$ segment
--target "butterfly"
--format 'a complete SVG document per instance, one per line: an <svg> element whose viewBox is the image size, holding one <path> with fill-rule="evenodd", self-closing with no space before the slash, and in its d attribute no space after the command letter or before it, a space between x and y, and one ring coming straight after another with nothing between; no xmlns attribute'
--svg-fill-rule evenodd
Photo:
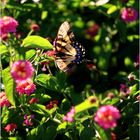
<svg viewBox="0 0 140 140"><path fill-rule="evenodd" d="M75 64L79 64L83 62L85 57L85 50L83 46L75 40L75 38L73 32L71 31L71 27L69 23L66 21L64 22L63 22L59 28L57 35L56 39L55 37L54 45L56 53L56 57L55 60L56 64L60 70L64 71L65 72L66 72L72 68Z"/></svg>

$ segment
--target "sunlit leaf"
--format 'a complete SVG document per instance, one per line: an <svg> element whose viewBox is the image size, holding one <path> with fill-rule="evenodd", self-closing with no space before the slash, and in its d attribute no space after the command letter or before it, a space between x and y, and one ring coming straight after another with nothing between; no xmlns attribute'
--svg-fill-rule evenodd
<svg viewBox="0 0 140 140"><path fill-rule="evenodd" d="M52 44L46 39L42 37L34 35L26 37L23 41L22 46L26 48L34 48L47 49L45 50L52 49L53 48Z"/></svg>
<svg viewBox="0 0 140 140"><path fill-rule="evenodd" d="M15 94L15 83L10 73L10 68L9 67L7 68L2 71L3 79L4 84L5 88L6 95L11 104L15 106L16 105L15 96L16 92Z"/></svg>

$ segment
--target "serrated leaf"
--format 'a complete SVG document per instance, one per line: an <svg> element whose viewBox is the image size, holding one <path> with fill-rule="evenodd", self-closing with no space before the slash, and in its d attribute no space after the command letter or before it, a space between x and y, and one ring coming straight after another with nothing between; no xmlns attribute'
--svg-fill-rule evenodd
<svg viewBox="0 0 140 140"><path fill-rule="evenodd" d="M23 41L22 46L26 48L38 48L48 50L48 49L52 49L53 47L51 43L46 39L42 37L34 35L26 37Z"/></svg>
<svg viewBox="0 0 140 140"><path fill-rule="evenodd" d="M10 73L10 68L9 67L7 68L2 71L2 76L4 77L2 77L5 88L6 95L10 103L14 106L16 105L15 96L15 83Z"/></svg>

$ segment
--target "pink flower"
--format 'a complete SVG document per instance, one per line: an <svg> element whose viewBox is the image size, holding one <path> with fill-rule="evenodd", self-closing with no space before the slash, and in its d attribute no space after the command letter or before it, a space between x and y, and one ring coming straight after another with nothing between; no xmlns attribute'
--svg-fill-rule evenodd
<svg viewBox="0 0 140 140"><path fill-rule="evenodd" d="M11 33L12 32L16 32L16 29L18 25L18 22L13 18L8 16L4 16L4 17L0 19L0 28L1 30L0 35L5 34Z"/></svg>
<svg viewBox="0 0 140 140"><path fill-rule="evenodd" d="M12 131L16 129L17 129L17 125L15 123L11 123L5 126L7 127L3 128L8 132Z"/></svg>
<svg viewBox="0 0 140 140"><path fill-rule="evenodd" d="M115 107L110 105L108 105L100 107L98 111L97 111L94 119L95 121L96 122L102 127L105 129L112 128L112 127L116 127L117 123L116 125L117 118L118 119L120 118L120 114L119 110Z"/></svg>
<svg viewBox="0 0 140 140"><path fill-rule="evenodd" d="M33 97L35 98L31 98L29 102L29 104L37 103L39 100L40 99Z"/></svg>
<svg viewBox="0 0 140 140"><path fill-rule="evenodd" d="M24 124L27 126L32 126L33 125L32 120L34 117L34 115L29 115L25 114L24 117Z"/></svg>
<svg viewBox="0 0 140 140"><path fill-rule="evenodd" d="M122 20L124 20L126 22L132 22L137 20L138 16L138 12L133 8L124 8L121 12L121 16Z"/></svg>
<svg viewBox="0 0 140 140"><path fill-rule="evenodd" d="M10 106L10 102L8 100L6 96L6 93L4 92L0 92L0 107L6 106Z"/></svg>
<svg viewBox="0 0 140 140"><path fill-rule="evenodd" d="M11 68L11 74L14 80L17 81L27 80L27 79L32 77L34 70L34 69L31 63L29 62L31 61L24 60L20 60L14 63L13 64Z"/></svg>
<svg viewBox="0 0 140 140"><path fill-rule="evenodd" d="M71 109L70 111L71 112L69 112L63 117L63 121L73 122L74 121L75 109L73 105Z"/></svg>
<svg viewBox="0 0 140 140"><path fill-rule="evenodd" d="M26 94L28 96L35 91L36 87L35 83L34 85L31 79L29 79L27 80L21 81L16 83L16 91L19 92L19 95L24 94Z"/></svg>

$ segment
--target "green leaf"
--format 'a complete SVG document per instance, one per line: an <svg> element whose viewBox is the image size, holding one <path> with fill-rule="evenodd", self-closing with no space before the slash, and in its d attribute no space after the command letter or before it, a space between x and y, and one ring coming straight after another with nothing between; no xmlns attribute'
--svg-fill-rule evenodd
<svg viewBox="0 0 140 140"><path fill-rule="evenodd" d="M112 6L107 10L107 14L111 14L115 12L117 10L117 6L114 5Z"/></svg>
<svg viewBox="0 0 140 140"><path fill-rule="evenodd" d="M47 49L45 50L52 49L53 48L52 44L46 39L39 36L33 35L31 36L26 37L23 41L22 46L26 48L34 48Z"/></svg>
<svg viewBox="0 0 140 140"><path fill-rule="evenodd" d="M41 18L42 20L46 19L48 15L48 11L42 11Z"/></svg>
<svg viewBox="0 0 140 140"><path fill-rule="evenodd" d="M127 31L126 24L120 20L116 20L117 30L118 28L118 33L120 37L120 41L125 42L127 37Z"/></svg>
<svg viewBox="0 0 140 140"><path fill-rule="evenodd" d="M65 82L64 84L60 79L62 79L62 77L58 76L55 77L50 75L44 74L40 74L36 77L35 81L36 83L50 90L61 92L65 90L63 90L65 86Z"/></svg>
<svg viewBox="0 0 140 140"><path fill-rule="evenodd" d="M1 45L0 48L0 54L3 54L8 52L8 50L5 45Z"/></svg>
<svg viewBox="0 0 140 140"><path fill-rule="evenodd" d="M76 111L76 113L78 113L85 110L89 109L93 107L98 107L98 101L94 96L90 96L90 97L80 104L75 107ZM93 102L91 102L93 98L93 101L95 98L95 102L91 103Z"/></svg>
<svg viewBox="0 0 140 140"><path fill-rule="evenodd" d="M95 137L95 129L94 131L93 127L88 127L84 128L81 132L80 136L80 140L86 140L88 138L90 140L92 140L93 137Z"/></svg>
<svg viewBox="0 0 140 140"><path fill-rule="evenodd" d="M23 140L23 138L20 137L8 137L8 139L7 138L5 140L7 139L7 140ZM4 140L4 139L3 140Z"/></svg>
<svg viewBox="0 0 140 140"><path fill-rule="evenodd" d="M16 103L15 98L15 83L10 73L10 68L9 67L7 68L2 71L3 81L5 88L6 95L10 103L11 103L14 107Z"/></svg>
<svg viewBox="0 0 140 140"><path fill-rule="evenodd" d="M65 122L61 123L57 128L57 131L60 132L66 129L68 124L67 122Z"/></svg>
<svg viewBox="0 0 140 140"><path fill-rule="evenodd" d="M47 128L45 132L45 136L44 139L49 140L54 140L57 134L56 127L54 126L51 126L47 127Z"/></svg>
<svg viewBox="0 0 140 140"><path fill-rule="evenodd" d="M101 140L111 140L111 134L110 130L106 130L106 131L102 128L96 124L94 124L95 126L95 128L98 133L98 135L99 135Z"/></svg>
<svg viewBox="0 0 140 140"><path fill-rule="evenodd" d="M51 114L51 112L47 110L45 106L40 104L32 104L30 107L31 110L38 113L46 116L47 117L49 117Z"/></svg>
<svg viewBox="0 0 140 140"><path fill-rule="evenodd" d="M25 56L26 60L28 60L35 56L36 52L34 49L32 49L26 52L26 58Z"/></svg>
<svg viewBox="0 0 140 140"><path fill-rule="evenodd" d="M134 96L139 94L140 92L140 90L138 90L138 85L136 84L131 87L131 91L130 95Z"/></svg>

